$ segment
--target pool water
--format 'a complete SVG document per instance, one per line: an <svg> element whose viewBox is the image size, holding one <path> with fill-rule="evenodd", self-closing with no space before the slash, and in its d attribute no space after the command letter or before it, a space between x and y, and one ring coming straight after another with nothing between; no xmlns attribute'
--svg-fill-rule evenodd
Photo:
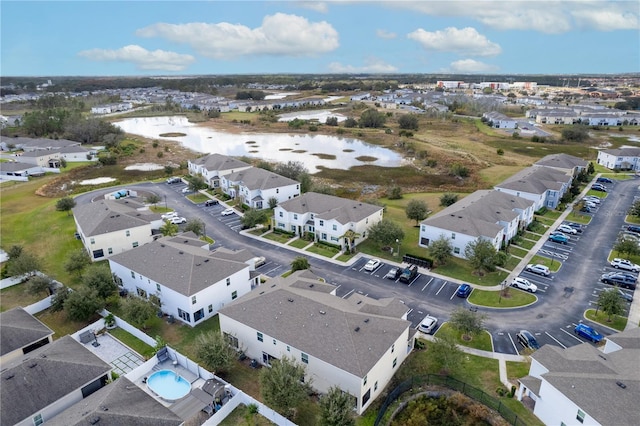
<svg viewBox="0 0 640 426"><path fill-rule="evenodd" d="M168 401L175 401L187 395L191 391L191 386L189 382L175 373L174 371L168 370L163 370L153 373L147 380L147 386L155 393L162 398Z"/></svg>

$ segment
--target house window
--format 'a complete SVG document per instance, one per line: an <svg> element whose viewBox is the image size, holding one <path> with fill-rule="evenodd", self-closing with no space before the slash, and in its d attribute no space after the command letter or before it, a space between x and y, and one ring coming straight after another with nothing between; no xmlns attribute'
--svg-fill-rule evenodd
<svg viewBox="0 0 640 426"><path fill-rule="evenodd" d="M370 397L370 389L368 389L366 393L364 395L362 399L362 406L363 406L369 401Z"/></svg>
<svg viewBox="0 0 640 426"><path fill-rule="evenodd" d="M377 391L378 385L378 381L376 381L374 385L374 392Z"/></svg>
<svg viewBox="0 0 640 426"><path fill-rule="evenodd" d="M196 322L203 318L204 318L205 314L204 313L204 309L202 308L194 313L194 322Z"/></svg>
<svg viewBox="0 0 640 426"><path fill-rule="evenodd" d="M308 354L304 353L301 353L301 361L306 364L310 363L309 362L308 358Z"/></svg>
<svg viewBox="0 0 640 426"><path fill-rule="evenodd" d="M455 240L455 235L456 237L455 233L452 233L451 235L451 239L454 240Z"/></svg>
<svg viewBox="0 0 640 426"><path fill-rule="evenodd" d="M263 334L261 332L257 332L257 340L261 342L263 342Z"/></svg>
<svg viewBox="0 0 640 426"><path fill-rule="evenodd" d="M368 377L366 375L363 380L363 386L366 386L367 385L367 381Z"/></svg>
<svg viewBox="0 0 640 426"><path fill-rule="evenodd" d="M319 226L322 226L320 227L324 226L324 221L323 220L319 220Z"/></svg>
<svg viewBox="0 0 640 426"><path fill-rule="evenodd" d="M126 236L129 237L130 236L130 232L128 229L126 232Z"/></svg>
<svg viewBox="0 0 640 426"><path fill-rule="evenodd" d="M461 253L460 252L460 248L459 247L455 247L454 249L454 253L457 254Z"/></svg>
<svg viewBox="0 0 640 426"><path fill-rule="evenodd" d="M314 216L313 212L310 216L311 220L315 219L314 218Z"/></svg>
<svg viewBox="0 0 640 426"><path fill-rule="evenodd" d="M104 256L103 248L98 250L94 250L93 253L93 257L96 258L100 258Z"/></svg>
<svg viewBox="0 0 640 426"><path fill-rule="evenodd" d="M232 300L233 300L237 298L237 291L233 291L231 296Z"/></svg>
<svg viewBox="0 0 640 426"><path fill-rule="evenodd" d="M395 348L395 344L393 344L391 348L391 353L393 353Z"/></svg>
<svg viewBox="0 0 640 426"><path fill-rule="evenodd" d="M33 422L35 426L38 426L44 423L43 420L42 416L41 414L37 414L37 415L33 417Z"/></svg>
<svg viewBox="0 0 640 426"><path fill-rule="evenodd" d="M287 351L290 352L290 347L291 346L287 345Z"/></svg>
<svg viewBox="0 0 640 426"><path fill-rule="evenodd" d="M332 227L333 230L336 231L337 231L337 225L334 224Z"/></svg>
<svg viewBox="0 0 640 426"><path fill-rule="evenodd" d="M276 339L274 339L272 340L274 345L278 344L277 343Z"/></svg>
<svg viewBox="0 0 640 426"><path fill-rule="evenodd" d="M93 238L91 238L90 241L91 244L95 244L95 239Z"/></svg>
<svg viewBox="0 0 640 426"><path fill-rule="evenodd" d="M296 225L291 225L291 231L294 232L296 231Z"/></svg>
<svg viewBox="0 0 640 426"><path fill-rule="evenodd" d="M279 212L279 217L283 217L283 212L281 212L283 211Z"/></svg>
<svg viewBox="0 0 640 426"><path fill-rule="evenodd" d="M208 306L208 313L212 313L213 311L213 305L211 304L209 305Z"/></svg>
<svg viewBox="0 0 640 426"><path fill-rule="evenodd" d="M156 283L156 288L158 292L161 292L161 288L160 284Z"/></svg>
<svg viewBox="0 0 640 426"><path fill-rule="evenodd" d="M278 223L278 227L283 228L285 228L285 224L283 223Z"/></svg>
<svg viewBox="0 0 640 426"><path fill-rule="evenodd" d="M226 278L226 285L229 286L230 286L231 282L230 278Z"/></svg>
<svg viewBox="0 0 640 426"><path fill-rule="evenodd" d="M327 239L327 235L326 233L322 233L322 235L321 239L326 241Z"/></svg>
<svg viewBox="0 0 640 426"><path fill-rule="evenodd" d="M331 240L332 241L338 242L339 240L339 238L337 237L333 237L332 235Z"/></svg>
<svg viewBox="0 0 640 426"><path fill-rule="evenodd" d="M582 410L578 410L576 418L580 423L582 423L584 422L585 414Z"/></svg>
<svg viewBox="0 0 640 426"><path fill-rule="evenodd" d="M279 193L279 189L277 187L276 192L277 193Z"/></svg>
<svg viewBox="0 0 640 426"><path fill-rule="evenodd" d="M147 298L147 292L145 290L138 287L136 287L136 291L139 297Z"/></svg>
<svg viewBox="0 0 640 426"><path fill-rule="evenodd" d="M392 366L392 368L395 368L397 364L397 358L394 358Z"/></svg>
<svg viewBox="0 0 640 426"><path fill-rule="evenodd" d="M131 277L135 279L135 275L134 271L131 271Z"/></svg>
<svg viewBox="0 0 640 426"><path fill-rule="evenodd" d="M133 248L139 247L137 246L139 245L138 242L133 242L132 245Z"/></svg>
<svg viewBox="0 0 640 426"><path fill-rule="evenodd" d="M178 309L178 314L180 318L181 318L185 321L190 323L191 322L190 317L190 313L184 311L179 308Z"/></svg>
<svg viewBox="0 0 640 426"><path fill-rule="evenodd" d="M297 220L298 219L298 215L296 214L294 214L294 220Z"/></svg>
<svg viewBox="0 0 640 426"><path fill-rule="evenodd" d="M108 253L109 255L113 254L113 250L112 248L108 248Z"/></svg>
<svg viewBox="0 0 640 426"><path fill-rule="evenodd" d="M237 349L239 348L239 343L238 338L225 332L223 334L226 340L228 341L229 345Z"/></svg>
<svg viewBox="0 0 640 426"><path fill-rule="evenodd" d="M192 302L192 304L196 304L197 303L196 296L192 296L191 300Z"/></svg>

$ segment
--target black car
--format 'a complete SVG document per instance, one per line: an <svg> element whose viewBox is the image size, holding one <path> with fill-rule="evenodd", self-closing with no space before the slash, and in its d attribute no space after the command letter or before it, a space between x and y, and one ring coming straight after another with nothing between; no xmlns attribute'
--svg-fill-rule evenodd
<svg viewBox="0 0 640 426"><path fill-rule="evenodd" d="M640 226L633 225L629 225L628 227L627 225L627 231L633 233L640 234Z"/></svg>
<svg viewBox="0 0 640 426"><path fill-rule="evenodd" d="M603 274L600 281L606 284L613 285L624 288L635 290L636 286L637 277L631 274L625 273L615 272Z"/></svg>
<svg viewBox="0 0 640 426"><path fill-rule="evenodd" d="M536 350L540 348L539 344L535 338L532 333L526 330L521 330L516 336L519 343L525 348Z"/></svg>
<svg viewBox="0 0 640 426"><path fill-rule="evenodd" d="M608 183L610 184L614 182L610 179L605 177L600 177L596 179L596 182L601 183Z"/></svg>
<svg viewBox="0 0 640 426"><path fill-rule="evenodd" d="M607 191L606 187L599 185L594 184L591 188L593 190L601 192L607 192Z"/></svg>
<svg viewBox="0 0 640 426"><path fill-rule="evenodd" d="M570 222L566 222L566 225L574 229L579 233L582 233L583 231L583 225L578 223Z"/></svg>
<svg viewBox="0 0 640 426"><path fill-rule="evenodd" d="M585 205L586 206L583 206L580 210L580 212L591 213L591 208Z"/></svg>
<svg viewBox="0 0 640 426"><path fill-rule="evenodd" d="M219 204L219 201L217 200L208 200L203 204L206 206L211 206Z"/></svg>

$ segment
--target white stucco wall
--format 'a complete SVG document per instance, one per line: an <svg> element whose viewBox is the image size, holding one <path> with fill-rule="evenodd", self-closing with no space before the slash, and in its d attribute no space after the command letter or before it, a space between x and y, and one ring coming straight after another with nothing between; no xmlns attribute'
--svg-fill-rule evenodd
<svg viewBox="0 0 640 426"><path fill-rule="evenodd" d="M153 225L147 224L142 226L131 228L127 230L121 230L98 235L92 237L84 235L76 220L76 228L80 234L82 242L90 257L94 261L107 259L113 255L118 254L133 249L136 242L139 246L153 241L151 230ZM94 258L93 251L103 249L104 257ZM108 253L111 247L112 253ZM129 235L127 237L127 231L129 231Z"/></svg>
<svg viewBox="0 0 640 426"><path fill-rule="evenodd" d="M576 425L593 426L601 424L587 414L585 409L579 407L566 397L558 390L543 379L541 386L540 393L540 397L536 402L534 409L534 413L545 425L559 425L563 423L566 425ZM578 410L581 410L585 415L583 423L577 420Z"/></svg>

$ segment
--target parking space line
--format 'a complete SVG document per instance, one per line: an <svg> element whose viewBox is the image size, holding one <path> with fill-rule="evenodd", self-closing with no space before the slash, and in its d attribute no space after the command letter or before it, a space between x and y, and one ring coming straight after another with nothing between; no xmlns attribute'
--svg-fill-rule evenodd
<svg viewBox="0 0 640 426"><path fill-rule="evenodd" d="M545 334L559 345L564 349L568 348L560 342L547 332L545 330ZM563 329L562 331L564 331Z"/></svg>
<svg viewBox="0 0 640 426"><path fill-rule="evenodd" d="M510 334L508 332L507 335L509 338L514 349L516 354L520 354L519 353L517 346L513 340Z"/></svg>
<svg viewBox="0 0 640 426"><path fill-rule="evenodd" d="M431 278L425 285L422 289L421 291L424 291L427 287L434 279L434 277L431 277Z"/></svg>
<svg viewBox="0 0 640 426"><path fill-rule="evenodd" d="M444 282L440 288L436 293L436 296L439 295L440 291L446 286L447 282L448 281L444 281Z"/></svg>
<svg viewBox="0 0 640 426"><path fill-rule="evenodd" d="M417 274L415 278L408 284L408 287L410 287L421 275L422 274Z"/></svg>
<svg viewBox="0 0 640 426"><path fill-rule="evenodd" d="M570 336L582 344L583 340L580 339L575 336L574 334L570 333L563 329L560 329L561 331Z"/></svg>
<svg viewBox="0 0 640 426"><path fill-rule="evenodd" d="M342 297L344 299L350 295L356 290L354 289L353 289L350 291Z"/></svg>

